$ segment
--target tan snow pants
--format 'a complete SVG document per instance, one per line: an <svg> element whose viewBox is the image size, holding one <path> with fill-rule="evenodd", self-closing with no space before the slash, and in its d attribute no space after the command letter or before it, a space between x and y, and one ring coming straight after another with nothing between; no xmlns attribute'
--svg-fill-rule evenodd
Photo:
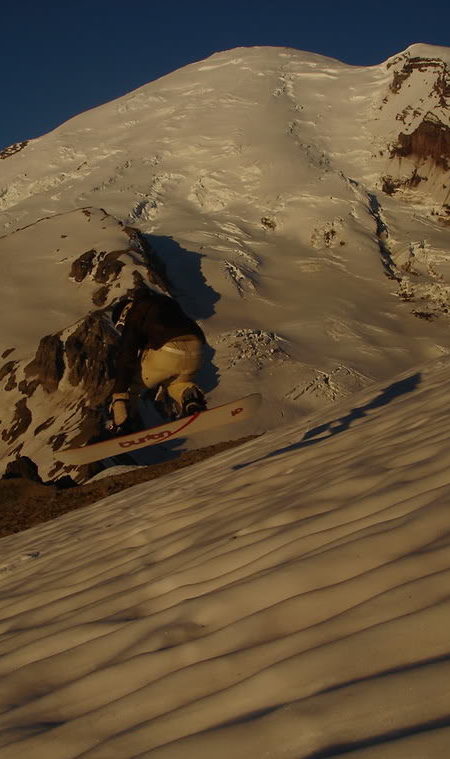
<svg viewBox="0 0 450 759"><path fill-rule="evenodd" d="M164 384L169 395L181 406L183 393L187 388L196 387L193 379L202 364L203 343L196 335L185 335L169 341L157 350L148 349L144 350L141 356L141 374L144 385L148 388L153 388L160 384Z"/></svg>

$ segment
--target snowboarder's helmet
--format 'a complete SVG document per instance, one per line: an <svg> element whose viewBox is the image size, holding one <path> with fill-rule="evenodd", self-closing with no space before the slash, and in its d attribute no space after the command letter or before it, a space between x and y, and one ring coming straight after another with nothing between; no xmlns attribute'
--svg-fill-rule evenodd
<svg viewBox="0 0 450 759"><path fill-rule="evenodd" d="M129 299L120 299L113 307L111 313L111 319L116 329L120 332L122 332L128 312L133 304L133 301Z"/></svg>

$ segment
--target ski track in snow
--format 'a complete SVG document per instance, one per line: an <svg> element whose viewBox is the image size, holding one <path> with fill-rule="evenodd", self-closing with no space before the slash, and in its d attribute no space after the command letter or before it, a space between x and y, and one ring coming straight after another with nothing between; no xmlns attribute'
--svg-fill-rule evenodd
<svg viewBox="0 0 450 759"><path fill-rule="evenodd" d="M360 393L295 426L285 427L188 469L117 494L94 505L1 541L0 728L2 758L105 759L204 757L247 759L349 755L354 759L445 759L450 745L450 636L450 551L448 409L450 394L450 361L442 359Z"/></svg>

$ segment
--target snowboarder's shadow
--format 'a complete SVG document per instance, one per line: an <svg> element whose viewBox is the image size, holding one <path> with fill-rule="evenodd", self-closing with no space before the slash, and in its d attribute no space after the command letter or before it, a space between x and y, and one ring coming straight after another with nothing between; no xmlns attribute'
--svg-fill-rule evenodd
<svg viewBox="0 0 450 759"><path fill-rule="evenodd" d="M156 253L164 268L166 276L171 286L171 295L179 302L185 313L196 321L206 319L213 315L215 311L215 304L220 298L220 294L213 289L207 282L201 270L201 260L205 255L182 248L172 237L147 234L145 236L149 243ZM214 349L206 344L203 365L198 376L199 384L205 392L209 392L218 385L218 368L213 364Z"/></svg>
<svg viewBox="0 0 450 759"><path fill-rule="evenodd" d="M233 469L240 469L260 461L309 446L316 444L333 436L347 430L354 421L366 416L368 411L386 405L399 396L411 392L417 388L421 380L421 374L417 373L407 378L394 383L382 390L380 394L363 406L352 409L346 416L339 418L318 426L307 431L303 436L301 440L283 448L277 449L256 460L242 464L235 465Z"/></svg>

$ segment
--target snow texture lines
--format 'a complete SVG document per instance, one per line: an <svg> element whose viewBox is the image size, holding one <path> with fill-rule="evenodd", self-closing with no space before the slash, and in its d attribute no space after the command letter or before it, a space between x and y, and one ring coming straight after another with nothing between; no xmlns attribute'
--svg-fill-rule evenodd
<svg viewBox="0 0 450 759"><path fill-rule="evenodd" d="M171 474L169 482L148 482L53 522L2 540L0 619L0 727L2 759L34 754L56 759L128 759L131 755L160 759L206 756L259 759L267 750L274 759L335 755L361 758L444 757L448 739L450 578L448 417L442 410L450 392L448 359L364 391L337 410L269 434L190 469Z"/></svg>

